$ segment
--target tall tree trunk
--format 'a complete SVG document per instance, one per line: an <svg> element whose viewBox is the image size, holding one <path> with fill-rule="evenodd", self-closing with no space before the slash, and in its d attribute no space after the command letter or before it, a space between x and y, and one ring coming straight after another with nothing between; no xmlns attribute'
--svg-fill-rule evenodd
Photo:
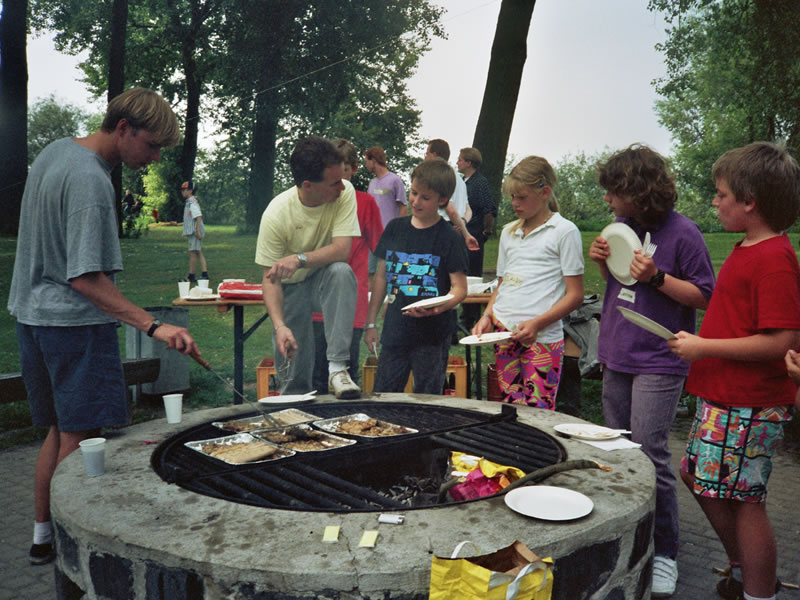
<svg viewBox="0 0 800 600"><path fill-rule="evenodd" d="M202 81L198 73L198 67L195 55L197 48L197 34L208 14L209 8L207 3L203 8L197 0L191 0L191 18L188 30L183 27L177 10L172 10L173 18L173 29L182 32L182 62L184 75L186 82L186 106L184 130L184 139L179 162L180 173L183 181L192 179L196 160L200 114L199 110L202 87Z"/></svg>
<svg viewBox="0 0 800 600"><path fill-rule="evenodd" d="M259 227L262 213L271 199L273 194L276 151L275 150L278 120L278 115L272 96L274 92L266 92L258 95L256 99L256 122L253 133L248 196L244 229L248 232L257 232Z"/></svg>
<svg viewBox="0 0 800 600"><path fill-rule="evenodd" d="M0 25L0 216L0 233L15 235L18 231L20 208L27 172L27 91L28 77L26 47L27 23L27 0L4 0Z"/></svg>
<svg viewBox="0 0 800 600"><path fill-rule="evenodd" d="M128 15L128 0L113 0L111 22L111 43L109 59L109 79L108 98L109 102L124 91L125 81L124 69L127 21ZM118 233L122 235L122 214L121 210L122 188L122 165L118 165L113 170L111 175L115 193L117 218L118 222Z"/></svg>
<svg viewBox="0 0 800 600"><path fill-rule="evenodd" d="M502 197L501 190L506 154L523 70L527 55L527 40L532 14L536 0L502 0L494 39L484 95L472 145L482 153L483 161L481 170L487 178L495 205L499 206Z"/></svg>

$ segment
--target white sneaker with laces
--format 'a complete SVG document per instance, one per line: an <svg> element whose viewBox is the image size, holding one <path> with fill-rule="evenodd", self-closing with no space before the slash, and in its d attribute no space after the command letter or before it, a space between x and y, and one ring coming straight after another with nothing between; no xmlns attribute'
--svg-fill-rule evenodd
<svg viewBox="0 0 800 600"><path fill-rule="evenodd" d="M672 596L676 590L676 585L678 577L678 570L676 561L664 556L655 556L653 563L653 576L651 594L651 598L664 598Z"/></svg>
<svg viewBox="0 0 800 600"><path fill-rule="evenodd" d="M329 390L332 390L337 399L356 399L361 397L361 391L358 385L354 383L346 369L329 374L329 383L328 381Z"/></svg>

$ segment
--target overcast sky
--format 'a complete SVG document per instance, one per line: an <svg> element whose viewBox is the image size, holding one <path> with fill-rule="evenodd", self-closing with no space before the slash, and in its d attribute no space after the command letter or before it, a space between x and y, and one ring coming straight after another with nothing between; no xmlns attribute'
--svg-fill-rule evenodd
<svg viewBox="0 0 800 600"><path fill-rule="evenodd" d="M645 0L537 0L528 37L528 52L508 152L518 160L530 154L540 154L553 162L580 152L592 154L607 148L614 150L636 142L646 143L663 154L670 154L670 136L658 123L652 107L657 97L650 82L666 73L662 58L653 46L665 38L665 25L659 15L647 11ZM500 0L431 0L447 9L442 20L449 39L434 41L409 86L422 112L422 137L447 139L453 151L471 144L482 100ZM103 111L104 100L93 104L76 68L77 58L57 54L48 38L28 39L29 98L31 102L52 93L74 104Z"/></svg>

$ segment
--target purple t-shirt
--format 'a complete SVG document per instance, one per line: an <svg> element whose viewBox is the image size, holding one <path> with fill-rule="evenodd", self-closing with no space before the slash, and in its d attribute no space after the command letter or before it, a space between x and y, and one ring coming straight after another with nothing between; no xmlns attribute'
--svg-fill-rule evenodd
<svg viewBox="0 0 800 600"><path fill-rule="evenodd" d="M615 307L622 306L643 314L674 332L682 330L694 333L696 325L695 309L678 303L665 294L645 283L638 282L631 286L624 286L609 273L604 297L598 345L598 360L612 370L633 374L650 373L687 375L690 365L671 352L665 340L627 321ZM701 232L695 223L673 210L660 226L644 228L629 218L616 219L631 226L641 240L649 229L652 242L658 245L654 258L657 267L670 275L690 282L697 286L706 299L710 298L715 282L715 276L709 253Z"/></svg>
<svg viewBox="0 0 800 600"><path fill-rule="evenodd" d="M397 217L401 216L405 216L405 206L407 202L405 187L400 177L391 172L387 172L382 178L374 178L370 181L367 192L374 197L380 212L382 224L385 228L388 222Z"/></svg>

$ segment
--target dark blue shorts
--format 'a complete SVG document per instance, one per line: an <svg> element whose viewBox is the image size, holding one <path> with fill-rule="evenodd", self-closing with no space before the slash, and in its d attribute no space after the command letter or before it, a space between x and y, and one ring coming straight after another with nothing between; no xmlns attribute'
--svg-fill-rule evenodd
<svg viewBox="0 0 800 600"><path fill-rule="evenodd" d="M60 431L77 432L103 427L125 425L129 422L126 391L119 349L116 324L66 327L31 326L17 323L17 335L20 351L20 358L33 424L40 427L56 426Z"/></svg>

